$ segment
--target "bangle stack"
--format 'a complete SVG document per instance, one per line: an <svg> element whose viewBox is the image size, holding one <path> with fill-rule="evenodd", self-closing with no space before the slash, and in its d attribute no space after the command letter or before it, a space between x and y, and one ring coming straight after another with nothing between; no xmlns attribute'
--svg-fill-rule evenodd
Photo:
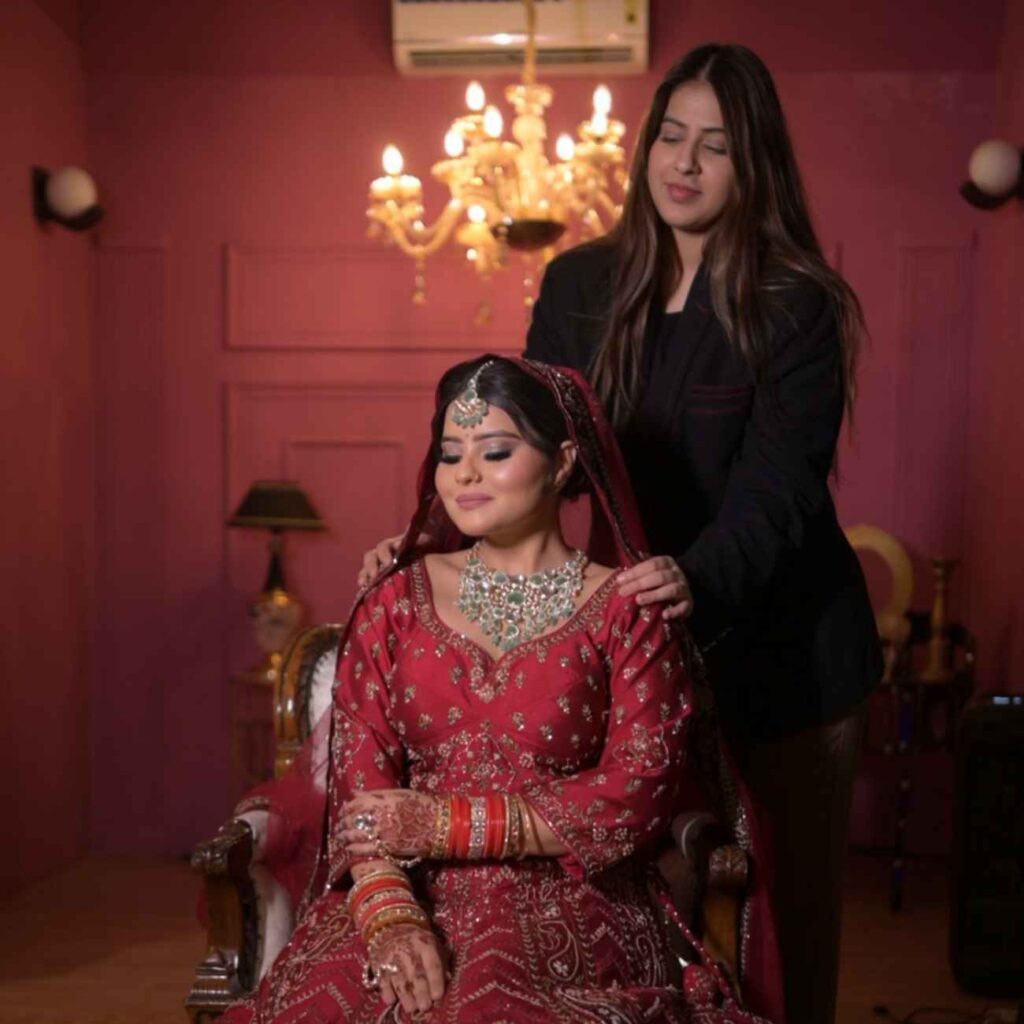
<svg viewBox="0 0 1024 1024"><path fill-rule="evenodd" d="M520 796L495 794L481 797L468 797L453 795L438 800L434 837L431 848L431 857L436 859L471 860L521 858L525 855L530 824L528 809Z"/></svg>
<svg viewBox="0 0 1024 1024"><path fill-rule="evenodd" d="M383 868L366 874L353 884L348 897L349 910L367 948L387 928L403 924L412 924L424 929L429 929L430 923L427 915L415 900L410 880L403 872L390 868Z"/></svg>

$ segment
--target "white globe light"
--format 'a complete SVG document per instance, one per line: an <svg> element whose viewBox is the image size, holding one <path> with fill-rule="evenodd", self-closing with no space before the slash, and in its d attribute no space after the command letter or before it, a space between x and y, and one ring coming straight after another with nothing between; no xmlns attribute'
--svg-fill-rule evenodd
<svg viewBox="0 0 1024 1024"><path fill-rule="evenodd" d="M98 193L94 179L83 169L69 165L54 172L49 177L46 184L46 201L51 210L60 217L71 219L79 216L97 205Z"/></svg>
<svg viewBox="0 0 1024 1024"><path fill-rule="evenodd" d="M968 171L970 179L979 190L991 196L1004 196L1013 191L1021 175L1021 154L1019 149L1010 143L1003 140L995 139L981 143L971 154Z"/></svg>

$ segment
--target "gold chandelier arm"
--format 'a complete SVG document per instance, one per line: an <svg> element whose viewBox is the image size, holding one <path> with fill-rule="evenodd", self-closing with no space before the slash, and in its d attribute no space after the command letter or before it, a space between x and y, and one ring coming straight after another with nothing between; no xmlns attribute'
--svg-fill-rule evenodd
<svg viewBox="0 0 1024 1024"><path fill-rule="evenodd" d="M416 231L416 235L427 240L421 242L415 241L410 237L410 225L400 215L386 211L374 215L374 219L386 229L389 235L403 253L417 260L422 260L439 250L447 241L462 214L461 207L450 203L441 213L433 224L420 231Z"/></svg>

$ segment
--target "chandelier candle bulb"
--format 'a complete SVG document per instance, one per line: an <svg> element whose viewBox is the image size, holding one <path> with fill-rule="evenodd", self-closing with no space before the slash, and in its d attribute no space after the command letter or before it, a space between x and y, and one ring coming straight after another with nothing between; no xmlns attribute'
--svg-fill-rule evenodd
<svg viewBox="0 0 1024 1024"><path fill-rule="evenodd" d="M607 113L601 112L595 109L590 125L591 130L595 136L603 136L607 134L608 130L608 120Z"/></svg>
<svg viewBox="0 0 1024 1024"><path fill-rule="evenodd" d="M497 139L501 136L504 124L503 118L499 110L492 105L487 107L484 114L484 129L487 135L493 139Z"/></svg>
<svg viewBox="0 0 1024 1024"><path fill-rule="evenodd" d="M462 133L455 128L451 128L446 134L444 138L444 148L447 155L452 158L458 158L464 153L465 145Z"/></svg>
<svg viewBox="0 0 1024 1024"><path fill-rule="evenodd" d="M467 106L471 111L478 112L484 109L486 101L485 93L480 83L476 81L471 81L467 87L465 97Z"/></svg>
<svg viewBox="0 0 1024 1024"><path fill-rule="evenodd" d="M610 91L608 87L602 84L595 89L593 96L593 108L595 115L603 115L607 116L611 111L612 99Z"/></svg>
<svg viewBox="0 0 1024 1024"><path fill-rule="evenodd" d="M400 175L403 169L404 161L400 151L394 144L390 144L383 150L382 163L383 169L385 173L393 177Z"/></svg>
<svg viewBox="0 0 1024 1024"><path fill-rule="evenodd" d="M572 160L575 154L575 144L569 133L563 133L558 136L556 143L556 154L561 161L568 162Z"/></svg>

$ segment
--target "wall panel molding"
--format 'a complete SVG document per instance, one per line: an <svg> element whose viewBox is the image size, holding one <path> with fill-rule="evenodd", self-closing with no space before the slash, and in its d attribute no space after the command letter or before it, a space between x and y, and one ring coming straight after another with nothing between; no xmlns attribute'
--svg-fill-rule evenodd
<svg viewBox="0 0 1024 1024"><path fill-rule="evenodd" d="M478 281L462 260L450 255L436 256L426 262L427 302L416 306L411 299L415 270L413 261L394 249L365 246L314 248L227 243L224 248L224 347L229 350L255 351L361 350L386 351L431 350L474 353L488 347L521 351L528 321L519 268L511 266L488 282ZM481 303L490 309L488 322L478 323Z"/></svg>

